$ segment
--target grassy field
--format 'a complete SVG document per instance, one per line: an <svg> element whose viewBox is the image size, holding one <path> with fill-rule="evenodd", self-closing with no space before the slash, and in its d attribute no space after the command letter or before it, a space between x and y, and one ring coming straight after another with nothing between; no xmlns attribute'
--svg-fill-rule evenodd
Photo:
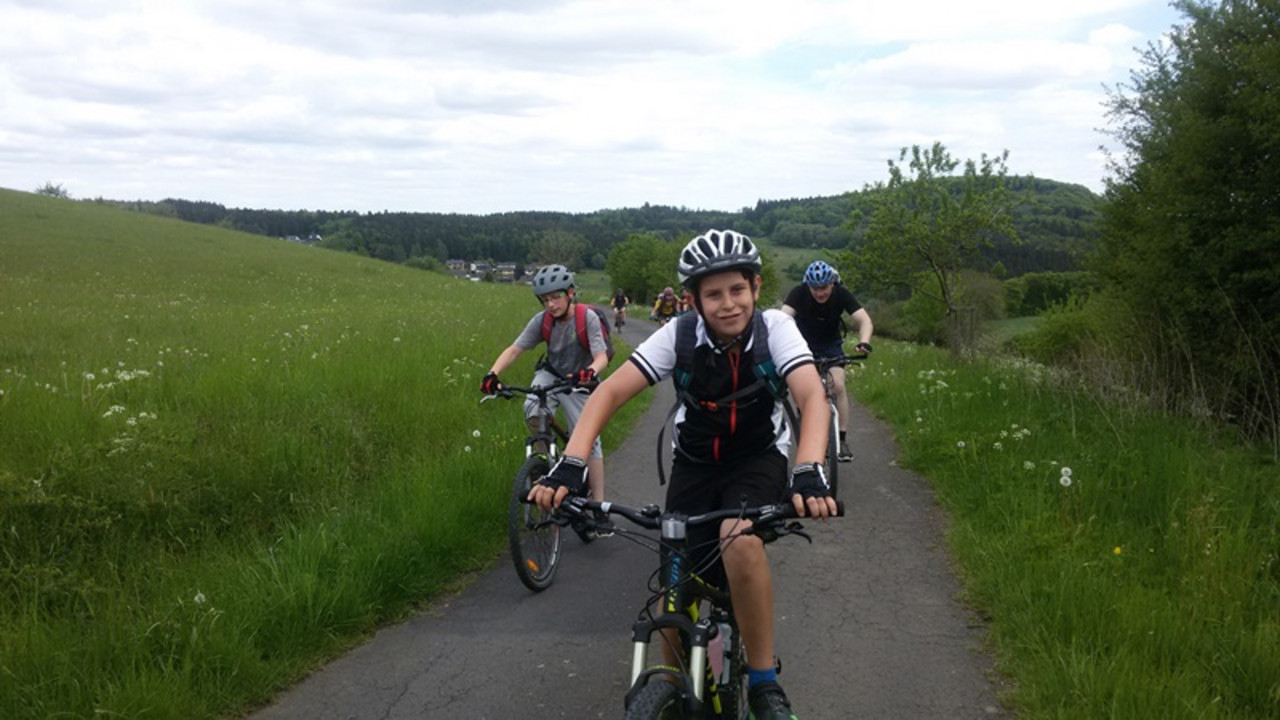
<svg viewBox="0 0 1280 720"><path fill-rule="evenodd" d="M1039 366L996 360L955 366L943 351L878 340L872 360L851 378L852 390L894 428L903 453L901 463L928 476L952 519L948 536L965 581L967 601L989 620L994 651L1012 686L1007 701L1026 718L1280 718L1280 477L1273 455L1241 446L1208 428L1132 408L1103 404L1068 378Z"/></svg>
<svg viewBox="0 0 1280 720"><path fill-rule="evenodd" d="M324 659L495 559L505 540L505 509L510 480L523 458L524 425L517 403L479 403L478 382L490 363L538 308L527 288L480 285L348 255L80 203L0 190L0 550L0 717L11 719L62 717L193 718L231 715L264 700ZM527 380L537 353L528 353L507 376ZM604 439L612 446L644 404L640 402Z"/></svg>

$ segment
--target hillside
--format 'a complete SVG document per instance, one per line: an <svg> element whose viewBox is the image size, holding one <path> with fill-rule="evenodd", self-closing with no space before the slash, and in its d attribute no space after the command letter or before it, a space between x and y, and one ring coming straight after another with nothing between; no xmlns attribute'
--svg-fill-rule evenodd
<svg viewBox="0 0 1280 720"><path fill-rule="evenodd" d="M845 226L853 211L864 206L868 189L834 196L760 201L737 212L708 211L677 207L647 205L638 208L606 209L584 214L530 211L483 215L431 213L359 213L334 211L243 209L227 208L215 203L173 199L156 202L94 201L139 211L275 237L318 237L323 246L395 262L412 258L477 259L525 263L536 253L539 239L557 233L571 237L582 267L601 269L611 247L633 234L649 233L668 238L690 235L712 227L732 227L776 246L803 249L843 248L858 237ZM1010 186L1026 199L1015 211L1015 223L1022 243L999 242L987 259L1002 263L1011 276L1035 271L1079 269L1082 256L1092 248L1096 238L1095 222L1101 198L1082 186L1028 177L1013 177Z"/></svg>
<svg viewBox="0 0 1280 720"><path fill-rule="evenodd" d="M0 717L228 717L265 698L322 659L495 558L504 537L510 477L523 458L524 423L517 403L478 404L478 379L538 307L526 288L480 285L367 258L87 203L0 190L0 525L5 531L0 563ZM510 374L528 378L535 356L530 352ZM626 420L605 434L606 445L626 432Z"/></svg>

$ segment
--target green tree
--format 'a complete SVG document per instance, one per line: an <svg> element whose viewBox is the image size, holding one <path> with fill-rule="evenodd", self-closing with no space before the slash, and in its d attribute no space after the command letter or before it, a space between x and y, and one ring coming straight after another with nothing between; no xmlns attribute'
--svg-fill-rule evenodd
<svg viewBox="0 0 1280 720"><path fill-rule="evenodd" d="M1280 386L1275 369L1280 365L1280 39L1280 4L1270 0L1225 0L1215 5L1184 0L1174 4L1191 22L1173 29L1165 41L1152 44L1141 55L1142 66L1131 73L1130 82L1110 91L1111 134L1125 150L1113 163L1102 218L1104 237L1096 266L1109 288L1126 300L1143 335L1132 339L1137 354L1162 375L1163 391L1175 394L1197 393L1191 400L1239 420L1246 429L1280 438Z"/></svg>
<svg viewBox="0 0 1280 720"><path fill-rule="evenodd" d="M576 233L556 228L543 230L531 244L528 259L531 264L542 265L557 263L566 265L574 270L581 269L583 254L590 249L590 245L584 237Z"/></svg>
<svg viewBox="0 0 1280 720"><path fill-rule="evenodd" d="M612 248L605 263L605 268L614 286L624 288L633 302L647 302L664 287L676 285L676 270L679 252L682 247L681 242L664 240L649 234L635 234Z"/></svg>
<svg viewBox="0 0 1280 720"><path fill-rule="evenodd" d="M64 199L70 199L70 194L62 184L56 184L52 182L47 182L43 185L35 190L35 194Z"/></svg>
<svg viewBox="0 0 1280 720"><path fill-rule="evenodd" d="M962 164L951 156L940 142L928 148L903 148L897 162L889 161L889 181L869 187L865 197L869 207L862 242L840 257L840 265L848 270L852 285L883 289L908 286L914 296L927 298L941 305L951 327L950 342L953 351L961 349L964 325L973 319L959 291L961 271L980 268L981 254L999 236L1017 241L1011 215L1016 199L1005 183L1007 151L996 157L982 156L980 162L965 161L960 176L953 175ZM864 213L855 210L846 226L856 230L863 224Z"/></svg>

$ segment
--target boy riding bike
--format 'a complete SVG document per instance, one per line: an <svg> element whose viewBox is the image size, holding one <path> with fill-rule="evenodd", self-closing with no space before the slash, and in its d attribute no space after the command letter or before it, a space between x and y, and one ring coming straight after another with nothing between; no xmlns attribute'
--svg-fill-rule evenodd
<svg viewBox="0 0 1280 720"><path fill-rule="evenodd" d="M711 230L693 239L681 253L677 272L692 295L695 312L654 332L592 395L565 450L564 457L528 496L542 508L557 507L570 492L582 493L585 467L582 456L616 410L647 387L674 373L681 398L674 425L674 455L665 509L691 514L791 500L800 515L826 519L837 512L820 465L825 453L829 408L808 347L791 319L777 310L758 310L761 260L752 240L736 232ZM760 720L795 720L785 694L777 681L774 651L773 586L763 541L755 536L735 536L749 521L734 519L708 529L710 538L690 533L689 546L721 543L732 603L748 656L751 717ZM756 368L777 368L772 378L785 384L804 417L815 419L801 427L795 469L788 475L787 462L792 430L785 422L781 394L767 382L757 381ZM692 362L681 363L691 349Z"/></svg>
<svg viewBox="0 0 1280 720"><path fill-rule="evenodd" d="M499 355L481 383L481 391L488 395L496 394L502 387L499 377L523 352L534 348L543 341L544 315L550 314L552 321L547 346L547 355L538 363L532 385L549 385L562 378L571 378L580 386L591 386L608 366L607 347L598 315L593 312L585 313L586 333L590 349L584 347L577 334L573 307L576 292L574 275L564 265L549 265L538 270L532 281L533 292L546 309L535 314L514 342ZM592 499L602 500L604 496L604 460L598 437L583 453L590 453L586 462ZM546 398L552 412L562 404L570 432L578 421L587 397L585 389ZM537 401L532 396L525 401L524 411L530 432L537 433Z"/></svg>
<svg viewBox="0 0 1280 720"><path fill-rule="evenodd" d="M658 322L660 326L665 325L673 319L678 316L680 303L674 292L672 287L666 287L656 300L651 314L650 319Z"/></svg>
<svg viewBox="0 0 1280 720"><path fill-rule="evenodd" d="M615 291L611 303L613 310L615 327L620 328L625 324L626 309L629 303L629 299L626 295L624 290L620 288Z"/></svg>
<svg viewBox="0 0 1280 720"><path fill-rule="evenodd" d="M873 324L867 312L839 281L839 275L831 265L821 260L812 263L806 270L803 283L793 288L787 296L781 310L795 318L796 324L816 358L842 357L845 328L842 315L847 312L857 327L859 338L856 351L869 354L872 349L870 342L873 332ZM849 407L844 368L836 366L829 369L835 391L838 416L840 448L838 460L843 463L852 460L852 454L846 441Z"/></svg>

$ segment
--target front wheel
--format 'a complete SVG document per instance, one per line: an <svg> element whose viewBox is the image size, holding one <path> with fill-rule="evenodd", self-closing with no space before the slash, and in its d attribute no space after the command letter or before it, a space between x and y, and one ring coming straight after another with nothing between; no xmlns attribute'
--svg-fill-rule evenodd
<svg viewBox="0 0 1280 720"><path fill-rule="evenodd" d="M509 502L509 543L512 560L517 574L522 583L532 591L539 592L550 586L557 568L561 550L560 526L551 521L552 512L540 510L536 505L524 502L533 484L550 471L549 459L535 455L528 458L515 477Z"/></svg>
<svg viewBox="0 0 1280 720"><path fill-rule="evenodd" d="M676 686L663 680L655 680L645 685L634 697L626 709L625 720L679 720L685 717L679 692Z"/></svg>
<svg viewBox="0 0 1280 720"><path fill-rule="evenodd" d="M829 435L824 467L831 497L838 498L838 485L839 463L838 457L839 449L839 419L834 403L831 407L831 421L829 427Z"/></svg>

